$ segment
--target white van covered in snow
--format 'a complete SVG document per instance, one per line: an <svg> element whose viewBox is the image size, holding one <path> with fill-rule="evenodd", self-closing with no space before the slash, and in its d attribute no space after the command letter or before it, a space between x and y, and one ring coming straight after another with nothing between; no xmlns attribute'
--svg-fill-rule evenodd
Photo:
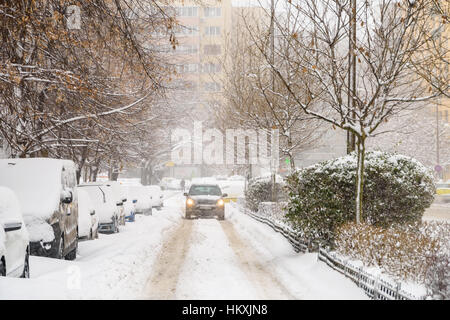
<svg viewBox="0 0 450 320"><path fill-rule="evenodd" d="M30 250L32 255L37 255L60 258L65 258L71 260L75 259L78 242L78 210L76 180L76 167L72 161L46 158L28 158L24 159L0 159L0 185L8 187L15 192L19 200L24 220L28 230L30 239Z"/></svg>

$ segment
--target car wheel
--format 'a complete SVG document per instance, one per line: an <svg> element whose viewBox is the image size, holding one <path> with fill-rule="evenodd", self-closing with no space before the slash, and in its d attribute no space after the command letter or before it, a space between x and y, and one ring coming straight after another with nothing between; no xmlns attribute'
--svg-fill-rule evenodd
<svg viewBox="0 0 450 320"><path fill-rule="evenodd" d="M6 276L6 266L4 262L4 257L3 257L1 258L0 259L0 276Z"/></svg>
<svg viewBox="0 0 450 320"><path fill-rule="evenodd" d="M114 228L115 226L115 228L114 232L117 233L119 233L118 219L116 217Z"/></svg>
<svg viewBox="0 0 450 320"><path fill-rule="evenodd" d="M89 240L92 240L93 239L93 235L92 228L90 230Z"/></svg>
<svg viewBox="0 0 450 320"><path fill-rule="evenodd" d="M76 244L74 249L66 255L65 259L68 260L75 260L76 258L77 251L78 247L78 238L74 241L76 241Z"/></svg>
<svg viewBox="0 0 450 320"><path fill-rule="evenodd" d="M29 260L29 253L27 248L27 252L25 258L23 273L22 272L21 278L30 278Z"/></svg>
<svg viewBox="0 0 450 320"><path fill-rule="evenodd" d="M61 238L59 242L58 249L57 258L60 259L64 259L64 238L62 235Z"/></svg>

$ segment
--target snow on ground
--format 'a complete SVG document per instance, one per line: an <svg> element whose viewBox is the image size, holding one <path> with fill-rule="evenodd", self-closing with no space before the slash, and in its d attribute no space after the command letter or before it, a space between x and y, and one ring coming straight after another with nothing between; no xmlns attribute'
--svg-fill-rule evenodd
<svg viewBox="0 0 450 320"><path fill-rule="evenodd" d="M214 219L208 219L206 220L195 220L194 223L191 242L192 244L188 252L180 275L176 292L176 298L181 299L252 299L257 298L257 294L246 276L239 267L237 259L220 225L220 222Z"/></svg>
<svg viewBox="0 0 450 320"><path fill-rule="evenodd" d="M80 242L77 258L74 262L34 256L30 257L31 279L0 278L0 299L132 299L138 297L144 286L153 263L162 244L163 234L180 222L180 197L166 200L162 211L153 210L153 216L136 216L136 222L128 223L120 228L120 233L108 235L100 234L97 240Z"/></svg>
<svg viewBox="0 0 450 320"><path fill-rule="evenodd" d="M295 252L290 244L281 234L276 232L267 225L257 222L252 218L242 213L233 204L227 207L227 213L226 218L230 220L239 234L241 236L253 246L267 267L270 267L283 285L298 299L369 299L365 294L362 289L358 288L351 280L330 268L325 263L317 261L317 253L309 253L303 254Z"/></svg>
<svg viewBox="0 0 450 320"><path fill-rule="evenodd" d="M101 235L98 240L80 242L76 261L68 261L31 256L31 279L0 278L0 299L174 299L368 299L363 291L347 278L317 260L317 254L297 254L283 236L265 225L239 212L233 203L226 206L226 221L211 219L188 220L182 219L182 209L185 199L178 191L165 191L171 198L166 200L162 211L153 210L153 216L138 215L136 222L122 226L119 234Z"/></svg>

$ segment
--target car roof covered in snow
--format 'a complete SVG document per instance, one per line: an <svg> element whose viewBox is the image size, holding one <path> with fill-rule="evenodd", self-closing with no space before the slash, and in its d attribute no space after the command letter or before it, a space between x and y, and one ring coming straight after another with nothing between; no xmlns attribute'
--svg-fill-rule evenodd
<svg viewBox="0 0 450 320"><path fill-rule="evenodd" d="M49 218L59 208L60 196L62 189L62 167L74 167L74 163L69 160L65 160L45 158L27 158L25 159L0 159L0 184L11 188L16 194L19 200L24 218L31 217L44 220Z"/></svg>

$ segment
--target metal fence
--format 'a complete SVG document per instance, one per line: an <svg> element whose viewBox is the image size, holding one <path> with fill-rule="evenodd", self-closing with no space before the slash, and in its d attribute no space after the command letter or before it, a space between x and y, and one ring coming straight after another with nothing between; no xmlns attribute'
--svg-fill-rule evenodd
<svg viewBox="0 0 450 320"><path fill-rule="evenodd" d="M318 260L322 261L335 270L339 272L355 282L358 286L362 288L369 297L375 300L422 300L426 298L425 296L417 296L402 289L400 282L393 281L389 279L386 279L379 275L374 275L366 272L362 266L355 265L348 259L326 248L314 248L314 245L304 239L296 232L285 225L271 219L258 214L247 209L238 201L237 205L240 211L260 222L264 223L283 235L291 244L296 252L303 252L318 251Z"/></svg>

